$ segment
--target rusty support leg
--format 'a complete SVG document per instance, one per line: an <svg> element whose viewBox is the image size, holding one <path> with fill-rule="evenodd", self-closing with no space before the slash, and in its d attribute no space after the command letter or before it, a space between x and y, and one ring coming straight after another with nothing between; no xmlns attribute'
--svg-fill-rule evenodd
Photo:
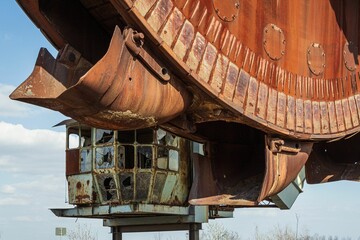
<svg viewBox="0 0 360 240"><path fill-rule="evenodd" d="M121 227L113 227L111 228L112 234L112 240L122 240L122 232Z"/></svg>
<svg viewBox="0 0 360 240"><path fill-rule="evenodd" d="M197 240L201 239L199 237L199 231L201 228L201 224L193 223L190 224L189 233L189 240Z"/></svg>

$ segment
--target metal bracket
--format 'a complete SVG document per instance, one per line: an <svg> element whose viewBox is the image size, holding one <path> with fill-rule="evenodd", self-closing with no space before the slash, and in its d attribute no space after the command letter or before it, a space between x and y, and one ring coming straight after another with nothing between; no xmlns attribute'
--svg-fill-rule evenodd
<svg viewBox="0 0 360 240"><path fill-rule="evenodd" d="M144 34L136 31L130 28L128 28L124 30L124 34L125 44L128 49L132 54L132 55L140 61L152 72L163 81L167 82L170 80L170 76L168 70L164 67L160 66L160 65L147 51L143 49L144 39Z"/></svg>
<svg viewBox="0 0 360 240"><path fill-rule="evenodd" d="M282 152L295 154L300 152L301 150L299 144L295 144L295 146L291 146L290 144L286 144L284 140L283 139L275 138L273 139L268 139L268 146L270 151L274 153L282 153Z"/></svg>

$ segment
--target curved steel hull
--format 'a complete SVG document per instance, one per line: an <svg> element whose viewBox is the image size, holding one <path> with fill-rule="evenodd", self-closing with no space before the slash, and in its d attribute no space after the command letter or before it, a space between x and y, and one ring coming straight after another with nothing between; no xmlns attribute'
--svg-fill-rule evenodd
<svg viewBox="0 0 360 240"><path fill-rule="evenodd" d="M133 129L157 126L174 118L183 112L190 105L191 95L178 81L175 76L171 75L167 72L162 77L157 75L142 63L134 54L124 42L132 42L132 30L127 30L128 35L121 34L120 28L116 28L107 53L93 66L81 57L75 50L68 47L61 52L60 56L56 61L45 49L41 50L34 70L30 77L11 94L10 98L31 103L59 111L79 121L89 125L107 129ZM158 66L156 61L147 55L142 61Z"/></svg>

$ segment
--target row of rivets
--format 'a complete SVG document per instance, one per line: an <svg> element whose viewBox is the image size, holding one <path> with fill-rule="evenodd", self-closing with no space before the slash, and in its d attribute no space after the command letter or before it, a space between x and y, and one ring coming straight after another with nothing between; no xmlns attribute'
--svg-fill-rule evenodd
<svg viewBox="0 0 360 240"><path fill-rule="evenodd" d="M238 15L239 10L240 8L240 4L238 0L224 0L226 1L220 0L213 0L213 6L215 10L216 13L220 19L226 22L231 22L235 20Z"/></svg>
<svg viewBox="0 0 360 240"><path fill-rule="evenodd" d="M281 59L282 56L285 55L286 40L283 31L279 27L274 24L269 24L264 28L263 35L263 46L265 51L269 58L275 61ZM326 67L325 60L325 52L321 44L317 43L312 43L307 50L307 63L310 70L314 75L319 75L323 73ZM358 53L358 49L356 45L351 42L347 42L344 46L343 55L346 68L350 71L355 71L358 64L357 59Z"/></svg>
<svg viewBox="0 0 360 240"><path fill-rule="evenodd" d="M286 42L284 34L281 28L280 28L274 24L269 24L264 28L263 35L263 46L265 51L269 58L276 61L282 58L285 54ZM307 63L310 70L314 75L319 75L323 73L326 67L325 60L325 52L321 44L317 43L312 43L307 50ZM239 10L240 6L239 0L213 0L213 5L216 13L220 19L226 22L231 22L235 20L238 15ZM343 55L346 68L350 71L355 71L358 63L357 60L358 48L351 42L347 42L344 46Z"/></svg>
<svg viewBox="0 0 360 240"><path fill-rule="evenodd" d="M308 47L307 54L307 63L310 70L314 75L319 75L323 73L326 65L325 64L325 53L323 47L318 43L313 43Z"/></svg>
<svg viewBox="0 0 360 240"><path fill-rule="evenodd" d="M263 46L268 56L273 60L279 60L285 53L286 42L285 37L283 32L280 28L273 24L269 24L264 28L263 37Z"/></svg>

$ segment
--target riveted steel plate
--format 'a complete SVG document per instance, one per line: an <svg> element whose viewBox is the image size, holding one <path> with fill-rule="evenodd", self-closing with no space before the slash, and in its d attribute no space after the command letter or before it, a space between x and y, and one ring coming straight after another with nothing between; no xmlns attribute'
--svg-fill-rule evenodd
<svg viewBox="0 0 360 240"><path fill-rule="evenodd" d="M350 71L355 71L357 67L358 61L357 57L358 55L358 48L354 43L350 41L351 42L347 42L344 44L343 53L344 61L346 68Z"/></svg>
<svg viewBox="0 0 360 240"><path fill-rule="evenodd" d="M220 19L227 22L231 22L235 20L238 15L240 4L238 0L225 0L227 1L219 0L213 0L213 5L216 13Z"/></svg>
<svg viewBox="0 0 360 240"><path fill-rule="evenodd" d="M321 44L317 43L313 43L308 47L307 54L307 60L308 66L311 72L315 75L319 75L323 73L326 65L325 64L325 52Z"/></svg>
<svg viewBox="0 0 360 240"><path fill-rule="evenodd" d="M284 34L282 30L277 26L273 24L269 24L264 28L263 37L263 43L264 49L268 56L273 60L279 60L285 53L286 42Z"/></svg>

